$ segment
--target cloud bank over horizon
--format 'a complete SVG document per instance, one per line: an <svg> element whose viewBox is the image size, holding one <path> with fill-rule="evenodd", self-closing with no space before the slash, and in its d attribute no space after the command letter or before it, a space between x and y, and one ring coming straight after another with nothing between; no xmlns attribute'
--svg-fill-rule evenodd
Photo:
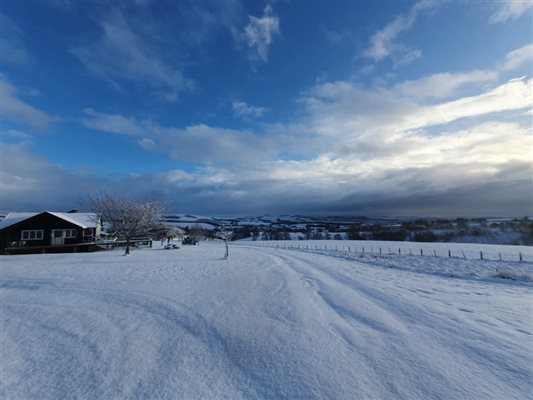
<svg viewBox="0 0 533 400"><path fill-rule="evenodd" d="M37 50L31 40L35 35L22 5L7 7L2 18L10 24L2 43L10 43L2 59L2 120L0 188L1 211L64 210L84 206L84 199L98 191L140 198L165 197L171 212L206 214L335 214L409 216L533 216L533 44L527 42L527 17L532 9L522 4L459 5L454 3L421 1L378 15L361 3L307 11L306 19L298 18L299 5L281 3L254 5L234 1L227 4L169 5L118 3L91 10L91 18L81 18L85 5L41 5L57 24L43 34L63 38L51 47ZM452 15L471 15L471 27L486 35L455 43L455 49L448 48L454 26ZM427 22L437 14L447 19L441 34ZM488 48L491 35L501 35L507 32L498 48ZM355 30L357 20L350 20L348 11L368 22L364 29ZM342 46L330 39L337 32L342 32ZM341 26L331 26L342 13ZM176 27L174 20L190 21Z"/></svg>

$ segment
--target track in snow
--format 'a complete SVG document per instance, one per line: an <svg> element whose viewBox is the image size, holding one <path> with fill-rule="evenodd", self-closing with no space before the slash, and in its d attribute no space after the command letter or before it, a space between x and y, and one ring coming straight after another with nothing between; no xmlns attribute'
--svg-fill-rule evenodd
<svg viewBox="0 0 533 400"><path fill-rule="evenodd" d="M186 248L178 251L144 250L123 258L116 252L81 255L1 257L2 355L0 393L1 398L233 398L422 398L533 398L530 383L533 375L532 296L531 285L465 280L419 273L319 255L261 248L232 247L229 260L222 260L223 249L219 245Z"/></svg>

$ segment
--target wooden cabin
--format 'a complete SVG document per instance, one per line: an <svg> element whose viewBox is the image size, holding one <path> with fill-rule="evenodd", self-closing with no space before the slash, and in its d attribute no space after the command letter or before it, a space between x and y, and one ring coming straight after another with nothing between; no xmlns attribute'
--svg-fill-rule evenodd
<svg viewBox="0 0 533 400"><path fill-rule="evenodd" d="M101 222L94 213L83 213L71 212L67 213L46 211L39 213L9 213L0 223L0 251L5 254L51 253L74 252L86 252L101 249L95 244L101 234Z"/></svg>

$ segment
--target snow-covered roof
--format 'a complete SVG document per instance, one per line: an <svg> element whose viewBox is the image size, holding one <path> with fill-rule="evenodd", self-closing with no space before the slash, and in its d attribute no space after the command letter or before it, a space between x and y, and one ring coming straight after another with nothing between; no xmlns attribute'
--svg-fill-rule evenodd
<svg viewBox="0 0 533 400"><path fill-rule="evenodd" d="M96 227L97 223L97 217L95 213L70 213L48 212L51 214L81 227L85 229L88 228L92 228Z"/></svg>
<svg viewBox="0 0 533 400"><path fill-rule="evenodd" d="M0 221L0 229L10 226L26 219L38 214L39 213L25 212L11 212L6 215L5 218Z"/></svg>
<svg viewBox="0 0 533 400"><path fill-rule="evenodd" d="M53 212L48 211L46 212L80 227L84 229L96 227L97 223L97 218L95 213L75 213ZM28 212L12 212L8 214L4 219L0 221L0 230L42 213Z"/></svg>

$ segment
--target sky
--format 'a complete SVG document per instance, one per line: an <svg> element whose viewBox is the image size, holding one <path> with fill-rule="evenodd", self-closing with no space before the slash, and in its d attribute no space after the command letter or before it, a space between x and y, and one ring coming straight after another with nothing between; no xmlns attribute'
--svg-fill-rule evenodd
<svg viewBox="0 0 533 400"><path fill-rule="evenodd" d="M164 198L170 212L215 215L252 215L277 214L399 216L533 216L533 3L528 1L198 1L44 1L4 0L0 5L0 211L60 211L84 207L86 199L98 192L141 199Z"/></svg>

